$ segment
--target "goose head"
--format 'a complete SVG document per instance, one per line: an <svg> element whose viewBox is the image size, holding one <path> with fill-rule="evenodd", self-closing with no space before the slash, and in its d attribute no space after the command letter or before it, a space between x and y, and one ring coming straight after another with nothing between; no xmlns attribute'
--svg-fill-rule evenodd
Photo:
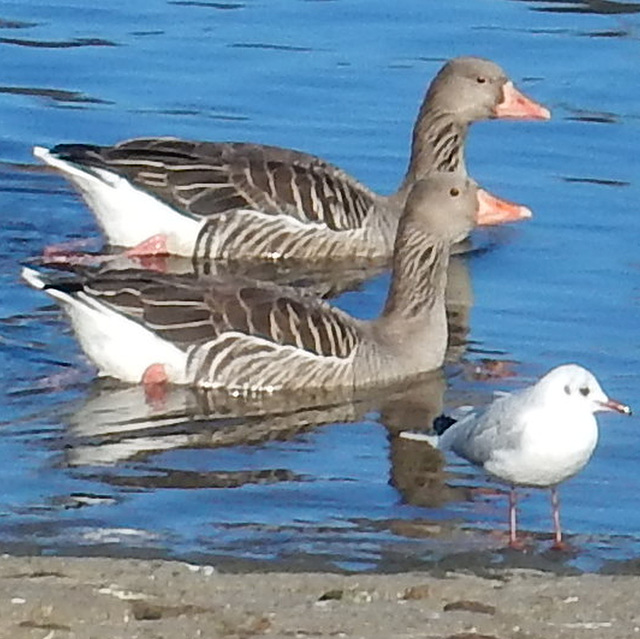
<svg viewBox="0 0 640 639"><path fill-rule="evenodd" d="M434 110L449 113L460 121L467 123L485 119L502 118L545 120L550 118L550 111L526 96L517 89L502 68L491 60L475 57L458 57L450 60L443 66L430 86L425 100Z"/></svg>
<svg viewBox="0 0 640 639"><path fill-rule="evenodd" d="M478 186L470 179L458 173L435 172L416 181L408 196L404 213L405 223L429 236L435 241L447 244L453 244L465 238L474 227L480 206Z"/></svg>

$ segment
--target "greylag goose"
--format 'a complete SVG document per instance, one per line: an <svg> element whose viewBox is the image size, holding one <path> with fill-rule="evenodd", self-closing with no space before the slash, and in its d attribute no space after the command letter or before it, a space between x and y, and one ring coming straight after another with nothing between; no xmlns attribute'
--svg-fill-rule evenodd
<svg viewBox="0 0 640 639"><path fill-rule="evenodd" d="M460 421L444 416L435 422L436 437L409 433L401 434L407 438L426 438L440 448L451 450L511 486L509 504L510 546L521 547L517 537L515 486L550 487L553 513L555 547L563 548L557 488L559 484L578 473L588 462L595 448L598 437L598 428L594 413L598 411L615 411L625 414L632 413L628 406L607 397L593 374L575 363L555 367L533 385L516 392L498 397L483 412L466 414Z"/></svg>
<svg viewBox="0 0 640 639"><path fill-rule="evenodd" d="M550 112L518 91L501 68L491 61L465 56L446 62L430 85L414 125L411 155L407 172L397 192L389 196L378 195L345 172L319 158L298 151L249 143L197 142L171 138L144 138L125 141L108 148L84 144L60 144L50 150L35 146L34 154L70 179L93 210L111 245L135 247L130 254L180 254L202 259L266 259L288 258L310 260L391 258L396 230L408 194L416 180L431 171L462 171L465 176L464 145L470 123L489 118L548 119ZM528 208L509 203L481 191L483 205L478 214L478 224L493 224L532 216Z"/></svg>
<svg viewBox="0 0 640 639"><path fill-rule="evenodd" d="M469 232L478 204L477 188L469 179L450 173L437 173L416 182L410 194L398 228L389 293L381 317L371 321L356 319L321 300L272 284L213 278L201 281L144 271L118 271L81 279L51 279L32 269L23 269L23 279L59 302L69 316L81 346L102 373L128 382L189 384L241 393L366 387L407 377L439 368L443 362L447 341L444 292L451 245Z"/></svg>

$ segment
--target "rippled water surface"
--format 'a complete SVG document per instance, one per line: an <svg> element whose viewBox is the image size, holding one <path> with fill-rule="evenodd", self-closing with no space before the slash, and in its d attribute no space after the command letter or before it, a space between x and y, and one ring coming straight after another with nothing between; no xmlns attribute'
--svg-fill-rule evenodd
<svg viewBox="0 0 640 639"><path fill-rule="evenodd" d="M637 418L602 416L600 444L589 467L562 488L564 522L576 551L569 556L548 555L549 508L547 494L531 490L523 504L521 524L537 538L533 555L513 558L493 531L505 528L506 504L500 488L457 459L443 460L426 446L397 439L398 429L426 426L442 405L487 401L494 390L516 388L561 362L576 361L592 369L610 394L640 409L640 180L640 4L619 2L496 0L391 3L380 0L289 0L109 2L101 8L80 0L49 2L0 2L0 216L0 388L2 408L0 438L0 547L10 551L144 555L358 570L411 568L449 561L460 564L538 561L538 565L615 569L640 556L640 431ZM467 153L470 172L491 191L531 206L536 216L527 223L478 234L477 243L488 248L456 263L456 283L468 308L468 348L439 376L344 406L329 399L322 408L291 411L279 406L231 405L184 390L173 392L163 406L149 405L140 390L95 380L57 308L18 280L20 262L40 253L45 245L99 235L90 213L63 180L42 170L31 157L31 146L79 141L109 144L131 136L172 135L198 139L247 140L301 149L328 158L380 192L393 191L405 169L411 127L426 85L446 58L463 54L481 55L499 61L522 88L554 111L548 123L486 122L472 127ZM338 299L338 304L361 316L375 316L384 299L389 278L384 273ZM512 377L487 379L475 370L485 359L507 361Z"/></svg>

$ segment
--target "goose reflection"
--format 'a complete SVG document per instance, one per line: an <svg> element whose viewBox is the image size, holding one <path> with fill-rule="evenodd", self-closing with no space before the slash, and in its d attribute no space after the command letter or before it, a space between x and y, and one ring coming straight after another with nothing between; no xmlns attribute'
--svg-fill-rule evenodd
<svg viewBox="0 0 640 639"><path fill-rule="evenodd" d="M403 416L410 402L419 418L410 422L413 427L418 423L428 429L434 417L442 412L445 381L441 371L423 376L408 384L368 390L356 395L346 390L342 393L334 391L302 396L265 395L252 397L234 397L220 391L177 386L171 387L160 402L150 401L142 386L122 385L112 380L100 379L95 381L83 402L64 418L68 428L65 444L66 463L70 466L95 465L113 465L129 459L142 459L146 456L172 448L213 448L239 446L255 446L277 440L289 440L313 428L328 424L358 422L373 414L379 414L381 423L389 423L389 436L394 439L408 423Z"/></svg>
<svg viewBox="0 0 640 639"><path fill-rule="evenodd" d="M353 260L351 264L337 266L333 263L318 261L312 264L293 260L267 261L203 260L174 255L134 257L121 253L93 253L89 252L63 253L53 252L27 260L30 265L75 272L90 272L96 275L103 275L115 270L122 271L144 269L164 274L190 277L205 282L210 278L238 278L275 283L280 286L292 286L314 296L331 299L347 292L360 290L365 282L379 276L390 269L390 260ZM455 301L462 295L464 303L471 304L470 281L465 258L485 252L493 248L486 234L479 243L467 239L453 247L448 278L447 290L456 294ZM461 288L458 277L465 283Z"/></svg>
<svg viewBox="0 0 640 639"><path fill-rule="evenodd" d="M251 397L235 397L223 392L183 386L171 387L160 402L150 400L142 386L121 385L113 380L100 379L95 381L85 401L65 419L69 427L65 453L67 466L114 465L130 459L140 460L158 452L180 448L213 448L237 446L254 446L276 440L287 440L320 424L355 421L364 414L357 412L358 403L348 401L337 393L317 394L305 398L266 395Z"/></svg>
<svg viewBox="0 0 640 639"><path fill-rule="evenodd" d="M169 450L183 449L258 446L274 441L291 441L303 433L328 424L360 422L372 414L387 429L390 452L390 484L400 492L404 501L418 505L440 505L457 495L446 486L443 459L439 452L397 436L405 429L429 429L434 418L442 412L446 380L440 371L402 386L349 399L335 394L313 398L313 406L279 397L265 397L251 400L230 397L222 393L183 387L173 387L161 405L150 403L141 387L120 385L103 379L95 382L84 402L65 417L68 428L64 443L64 464L70 468L91 467L92 476L113 485L150 489L169 488L213 488L237 487L251 483L269 483L300 480L296 473L286 468L249 469L236 471L217 470L204 472L188 471L158 465L158 454ZM102 466L112 467L103 473L98 470ZM122 472L112 470L120 465ZM132 474L132 462L137 471Z"/></svg>

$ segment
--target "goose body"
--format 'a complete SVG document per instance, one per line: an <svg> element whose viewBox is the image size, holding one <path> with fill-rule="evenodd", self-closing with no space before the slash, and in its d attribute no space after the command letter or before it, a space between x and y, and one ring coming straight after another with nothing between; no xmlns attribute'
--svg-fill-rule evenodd
<svg viewBox="0 0 640 639"><path fill-rule="evenodd" d="M389 258L392 254L397 226L408 194L416 180L432 171L456 171L465 176L464 147L468 126L478 120L501 117L547 119L550 112L518 92L499 66L487 60L469 57L452 59L441 69L428 90L414 128L411 157L405 177L394 195L380 196L342 170L317 157L289 149L248 143L190 141L173 138L144 138L128 140L110 147L81 144L60 144L50 150L35 146L34 154L68 178L82 194L112 244L136 248L139 253L173 253L206 259L231 258L342 260L355 258ZM478 223L497 223L531 216L529 209L486 195L485 206L479 214Z"/></svg>
<svg viewBox="0 0 640 639"><path fill-rule="evenodd" d="M444 294L450 246L469 231L478 203L477 188L468 179L452 174L435 174L416 183L408 199L399 228L394 254L392 281L383 315L372 321L359 320L321 300L272 284L226 278L204 280L140 271L113 271L83 278L51 278L28 268L22 273L27 282L51 295L67 312L82 347L101 373L134 383L145 382L160 369L162 379L174 383L224 389L240 393L363 387L396 380L438 368L443 362L447 340Z"/></svg>

